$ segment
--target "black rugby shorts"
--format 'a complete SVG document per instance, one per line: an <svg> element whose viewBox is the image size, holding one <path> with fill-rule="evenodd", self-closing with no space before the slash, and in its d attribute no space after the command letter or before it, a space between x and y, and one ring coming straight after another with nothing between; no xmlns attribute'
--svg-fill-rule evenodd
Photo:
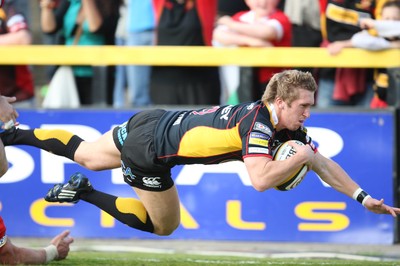
<svg viewBox="0 0 400 266"><path fill-rule="evenodd" d="M164 191L170 188L174 185L171 175L171 168L158 161L154 146L154 139L155 129L159 120L165 112L165 110L150 110L140 112L131 117L127 122L114 128L113 133L114 143L121 153L121 165L125 182L131 186L150 191Z"/></svg>

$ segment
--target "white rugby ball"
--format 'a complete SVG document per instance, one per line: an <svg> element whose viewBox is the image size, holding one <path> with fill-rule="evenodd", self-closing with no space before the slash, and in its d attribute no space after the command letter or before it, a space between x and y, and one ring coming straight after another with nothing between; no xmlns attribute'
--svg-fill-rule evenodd
<svg viewBox="0 0 400 266"><path fill-rule="evenodd" d="M300 167L290 176L283 182L275 187L275 189L282 191L287 191L292 189L299 185L304 178L308 171L308 167L304 163L304 165ZM274 160L284 160L296 154L296 150L295 149L291 144L291 142L295 142L300 145L305 145L301 142L296 140L290 140L278 146L275 150L273 157Z"/></svg>

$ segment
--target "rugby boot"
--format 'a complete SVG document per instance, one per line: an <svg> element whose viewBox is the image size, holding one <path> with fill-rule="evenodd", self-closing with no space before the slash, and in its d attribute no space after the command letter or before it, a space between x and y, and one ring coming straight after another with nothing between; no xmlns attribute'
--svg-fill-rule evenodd
<svg viewBox="0 0 400 266"><path fill-rule="evenodd" d="M72 203L77 203L80 199L81 194L89 192L93 190L93 186L91 184L89 180L86 176L82 174L77 172L71 176L68 182L64 184L58 184L54 185L54 187L50 189L44 199L49 202L57 202L61 203L65 202Z"/></svg>

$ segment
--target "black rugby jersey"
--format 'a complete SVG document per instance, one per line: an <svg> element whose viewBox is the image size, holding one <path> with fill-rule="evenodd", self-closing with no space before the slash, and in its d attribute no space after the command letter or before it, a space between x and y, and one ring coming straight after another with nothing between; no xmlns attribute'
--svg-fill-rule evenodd
<svg viewBox="0 0 400 266"><path fill-rule="evenodd" d="M161 118L156 128L154 141L157 156L160 161L170 166L178 164L214 164L232 160L242 160L247 156L266 156L272 158L271 143L275 133L275 125L277 121L273 122L274 112L266 106L260 101L250 103L245 103L237 105L218 106L207 109L180 111L167 111ZM281 139L292 139L294 134L288 134L281 131L279 133Z"/></svg>

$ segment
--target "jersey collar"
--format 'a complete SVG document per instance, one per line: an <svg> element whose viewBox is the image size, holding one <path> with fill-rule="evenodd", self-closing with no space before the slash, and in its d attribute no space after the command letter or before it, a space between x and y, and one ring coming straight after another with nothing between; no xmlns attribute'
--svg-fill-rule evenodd
<svg viewBox="0 0 400 266"><path fill-rule="evenodd" d="M276 127L276 125L277 125L279 121L278 118L274 105L270 103L268 103L267 107L269 111L271 119L271 121L274 127Z"/></svg>

